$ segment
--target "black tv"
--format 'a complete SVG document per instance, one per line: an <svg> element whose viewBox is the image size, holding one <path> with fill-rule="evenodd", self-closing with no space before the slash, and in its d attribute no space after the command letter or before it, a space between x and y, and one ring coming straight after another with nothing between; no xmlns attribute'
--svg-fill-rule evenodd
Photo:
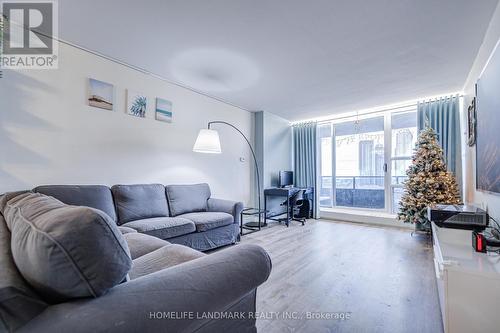
<svg viewBox="0 0 500 333"><path fill-rule="evenodd" d="M279 174L279 187L282 187L289 186L293 185L293 172L291 171L280 171Z"/></svg>
<svg viewBox="0 0 500 333"><path fill-rule="evenodd" d="M476 186L478 190L494 193L500 193L500 137L499 133L500 125L500 95L499 91L500 83L500 50L497 48L491 57L489 62L477 83L476 88L476 109L477 119L476 128L477 132L476 137Z"/></svg>

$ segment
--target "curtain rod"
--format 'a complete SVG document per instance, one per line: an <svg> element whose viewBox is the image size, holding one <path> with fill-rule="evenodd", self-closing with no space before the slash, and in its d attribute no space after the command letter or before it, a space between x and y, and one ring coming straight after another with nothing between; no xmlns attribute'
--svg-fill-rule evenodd
<svg viewBox="0 0 500 333"><path fill-rule="evenodd" d="M349 115L338 117L334 117L322 120L317 121L317 123L324 123L333 121L338 120L356 117L357 116L362 116L380 113L384 113L386 112L404 108L415 107L417 106L417 103L410 103L412 104L399 105L401 106L374 111L363 113Z"/></svg>
<svg viewBox="0 0 500 333"><path fill-rule="evenodd" d="M374 111L360 113L358 114L353 114L337 117L333 116L329 118L325 119L315 120L309 120L296 122L291 125L295 125L305 123L315 122L319 124L345 119L352 118L358 116L362 116L380 113L383 113L395 110L413 107L416 107L420 103L424 102L425 103L437 100L441 98L448 98L456 96L461 98L465 96L461 93L457 94L447 95L430 98L423 99L419 101L406 104L403 104Z"/></svg>

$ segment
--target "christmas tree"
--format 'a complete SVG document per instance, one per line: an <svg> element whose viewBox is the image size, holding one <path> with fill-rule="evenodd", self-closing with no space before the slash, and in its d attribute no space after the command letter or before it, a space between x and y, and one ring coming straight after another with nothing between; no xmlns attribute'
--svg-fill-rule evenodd
<svg viewBox="0 0 500 333"><path fill-rule="evenodd" d="M453 174L447 170L446 165L443 159L443 151L438 142L436 133L432 128L428 128L420 132L412 159L412 163L406 173L408 177L404 184L404 193L400 202L400 211L398 215L398 220L405 222L417 224L417 229L426 230L430 229L430 223L427 217L427 207L433 204L459 204L461 200L456 180Z"/></svg>

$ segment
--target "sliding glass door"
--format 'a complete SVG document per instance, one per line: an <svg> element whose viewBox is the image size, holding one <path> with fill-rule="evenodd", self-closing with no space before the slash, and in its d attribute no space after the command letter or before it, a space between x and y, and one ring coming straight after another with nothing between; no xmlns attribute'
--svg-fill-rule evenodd
<svg viewBox="0 0 500 333"><path fill-rule="evenodd" d="M415 146L417 135L416 112L405 112L401 113L392 114L391 119L391 134L392 138L391 161L391 171L392 175L391 180L391 201L392 213L396 213L399 209L399 202L403 193L403 182L407 179L406 172L411 163L412 159L413 150Z"/></svg>
<svg viewBox="0 0 500 333"><path fill-rule="evenodd" d="M384 153L384 117L376 117L368 119L341 123L334 126L335 149L334 163L336 167L335 176L335 205L339 207L385 209L384 166L385 162Z"/></svg>
<svg viewBox="0 0 500 333"><path fill-rule="evenodd" d="M320 206L325 207L334 207L377 210L395 212L402 192L402 183L405 179L406 169L411 161L411 157L416 138L416 113L412 111L392 113L341 122L332 122L324 123L319 126L320 162Z"/></svg>

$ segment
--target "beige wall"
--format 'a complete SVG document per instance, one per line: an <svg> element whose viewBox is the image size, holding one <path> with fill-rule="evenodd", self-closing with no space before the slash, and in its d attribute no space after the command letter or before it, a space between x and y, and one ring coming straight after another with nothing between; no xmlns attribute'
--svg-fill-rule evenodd
<svg viewBox="0 0 500 333"><path fill-rule="evenodd" d="M156 182L165 184L207 182L211 185L214 196L229 198L249 202L251 198L251 175L253 171L252 161L244 140L229 127L219 126L223 153L219 155L192 153L192 147L199 129L205 127L209 120L222 120L230 122L239 127L248 137L252 138L253 129L251 113L167 82L71 46L60 44L59 70L4 71L4 77L0 79L0 193L13 190L28 189L40 184L90 184L149 183ZM87 81L89 77L115 84L115 111L108 111L87 106ZM148 112L146 120L125 114L126 88L145 93L148 98ZM154 120L154 97L161 97L173 101L174 121L170 124Z"/></svg>
<svg viewBox="0 0 500 333"><path fill-rule="evenodd" d="M464 192L466 201L475 203L486 208L489 212L496 220L500 220L500 195L490 194L476 190L475 155L475 147L468 147L464 140L463 147L465 147L464 154ZM500 38L500 6L498 6L493 16L486 34L484 38L483 43L474 62L463 89L464 93L464 109L466 110L474 95L474 86L487 62L496 45ZM466 116L466 112L462 113L462 127L463 137L465 141L465 130L467 122Z"/></svg>

